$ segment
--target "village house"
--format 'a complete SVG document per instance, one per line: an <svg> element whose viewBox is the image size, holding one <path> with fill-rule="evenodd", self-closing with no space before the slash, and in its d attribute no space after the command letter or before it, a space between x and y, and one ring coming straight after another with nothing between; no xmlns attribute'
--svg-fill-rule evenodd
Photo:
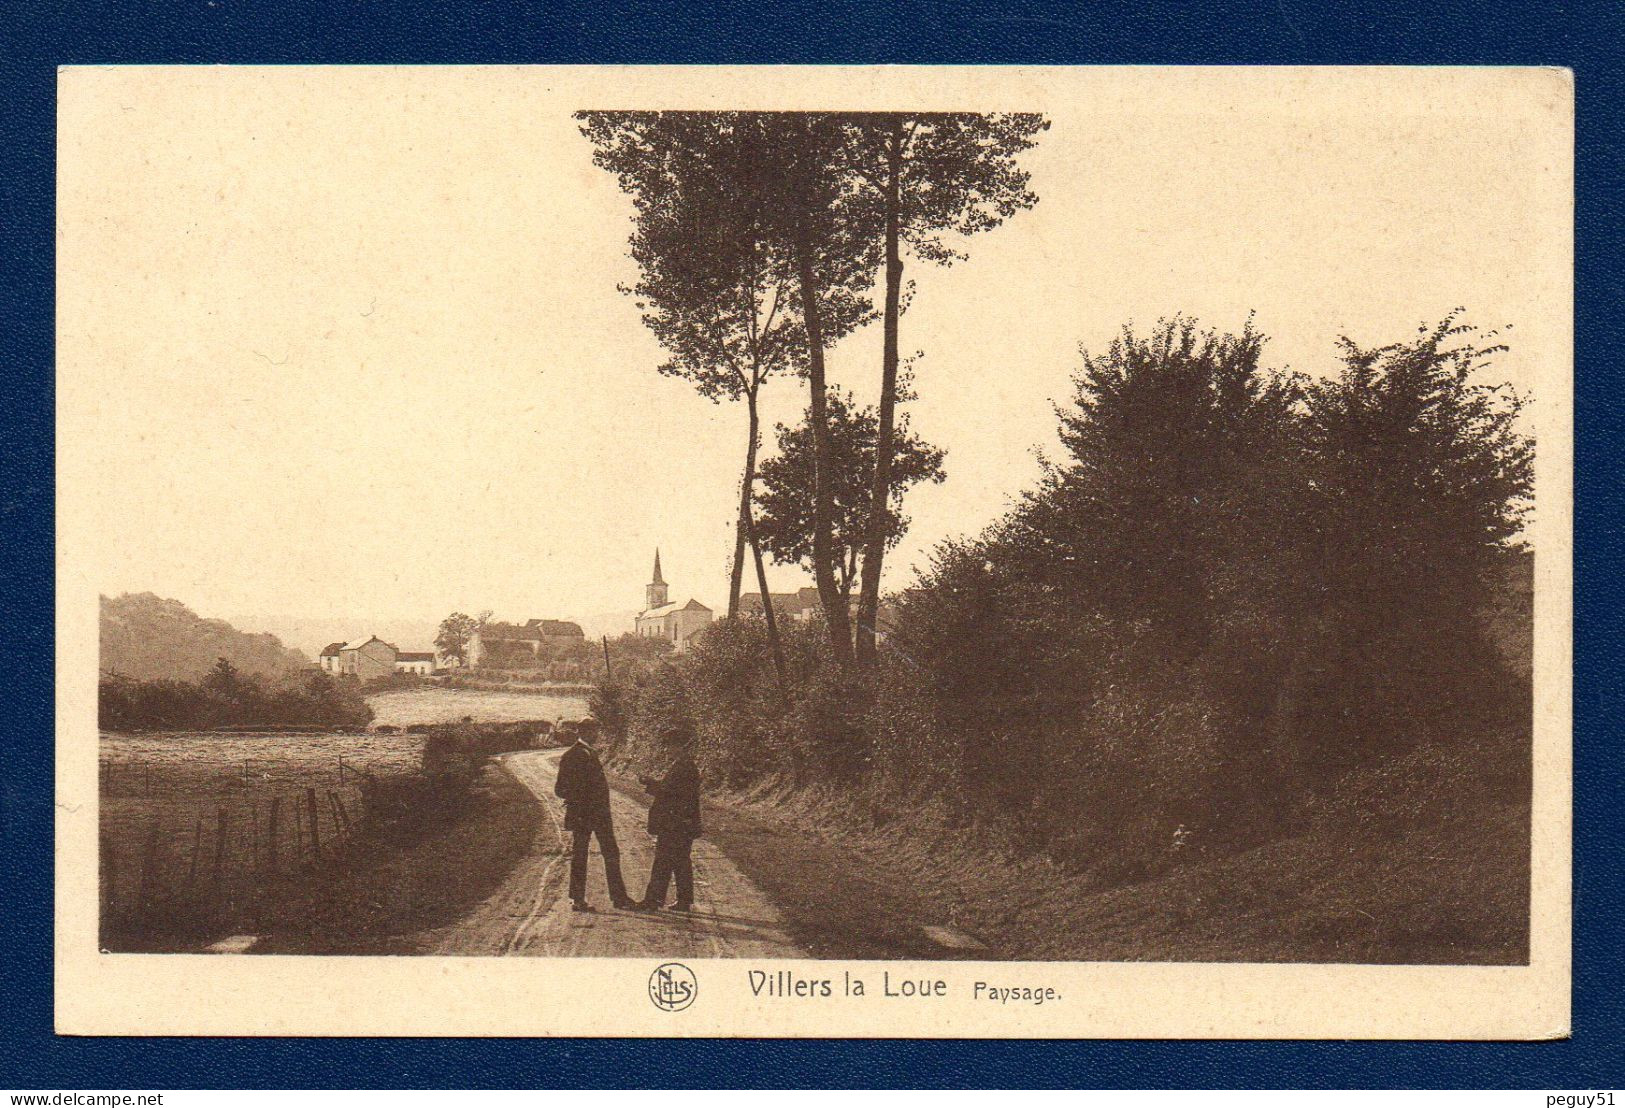
<svg viewBox="0 0 1625 1108"><path fill-rule="evenodd" d="M467 664L471 667L512 670L545 671L559 679L571 679L578 676L579 662L586 649L584 633L578 623L549 619L531 619L522 625L502 622L487 622L472 635L467 646Z"/></svg>
<svg viewBox="0 0 1625 1108"><path fill-rule="evenodd" d="M773 613L777 619L805 622L821 617L822 612L817 589L812 587L805 587L793 592L774 592L769 594L773 607ZM739 599L739 614L743 617L761 618L763 614L762 595L758 592L742 594Z"/></svg>
<svg viewBox="0 0 1625 1108"><path fill-rule="evenodd" d="M364 682L397 673L410 673L428 676L436 669L436 655L432 652L401 652L393 645L374 636L348 643L340 642L328 644L318 656L318 664L324 673L353 676Z"/></svg>
<svg viewBox="0 0 1625 1108"><path fill-rule="evenodd" d="M769 593L777 620L805 623L822 619L823 612L816 587L803 587L795 592ZM882 598L877 612L876 641L883 644L897 624L898 606L893 600ZM742 618L763 618L763 605L760 592L740 595L739 613ZM855 621L858 617L859 602L857 597L850 597L849 602L850 617Z"/></svg>
<svg viewBox="0 0 1625 1108"><path fill-rule="evenodd" d="M374 636L347 643L333 643L323 649L318 662L325 672L354 676L364 682L394 673L398 651L394 646Z"/></svg>
<svg viewBox="0 0 1625 1108"><path fill-rule="evenodd" d="M639 637L663 639L672 643L675 652L683 653L713 620L713 610L692 598L682 605L669 601L667 582L663 579L658 548L656 549L652 581L646 587L646 608L635 618L635 632Z"/></svg>
<svg viewBox="0 0 1625 1108"><path fill-rule="evenodd" d="M395 664L395 672L408 673L426 676L432 674L436 666L436 656L434 652L398 652Z"/></svg>

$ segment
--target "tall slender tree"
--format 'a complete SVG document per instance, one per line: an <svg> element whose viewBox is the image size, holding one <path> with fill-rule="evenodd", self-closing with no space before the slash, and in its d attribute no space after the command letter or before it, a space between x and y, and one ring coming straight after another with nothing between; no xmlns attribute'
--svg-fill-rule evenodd
<svg viewBox="0 0 1625 1108"><path fill-rule="evenodd" d="M878 440L861 577L856 649L859 662L873 661L881 574L888 543L888 493L896 449L900 316L903 309L904 250L924 261L944 266L963 257L944 240L949 234L965 236L990 229L1038 201L1016 159L1050 124L1040 115L1032 113L876 113L846 118L849 177L863 189L863 199L848 204L848 211L867 215L871 232L880 236L884 286L883 341Z"/></svg>
<svg viewBox="0 0 1625 1108"><path fill-rule="evenodd" d="M852 663L853 647L850 612L839 586L835 565L837 555L833 535L835 510L825 351L843 333L840 323L855 325L867 318L868 303L860 291L869 286L878 246L868 231L873 209L859 183L848 115L825 113L764 113L756 117L769 137L766 147L776 155L760 162L763 192L772 197L768 208L776 235L788 252L798 281L809 388L808 423L813 443L814 465L812 525L812 566L833 654L843 667ZM841 304L854 299L866 310L842 320L826 311L826 304Z"/></svg>
<svg viewBox="0 0 1625 1108"><path fill-rule="evenodd" d="M745 399L747 435L730 584L729 614L737 614L745 550L750 545L762 594L769 592L760 548L753 542L751 499L760 442L759 401L762 387L773 374L797 368L821 378L823 344L854 329L871 311L861 291L864 266L850 260L838 265L830 214L810 207L837 200L822 183L803 117L782 113L700 112L583 112L578 115L599 165L613 172L633 199L636 214L630 252L640 267L640 282L624 291L638 298L644 321L671 356L660 371L687 379L712 400ZM779 657L776 629L769 611L769 632Z"/></svg>

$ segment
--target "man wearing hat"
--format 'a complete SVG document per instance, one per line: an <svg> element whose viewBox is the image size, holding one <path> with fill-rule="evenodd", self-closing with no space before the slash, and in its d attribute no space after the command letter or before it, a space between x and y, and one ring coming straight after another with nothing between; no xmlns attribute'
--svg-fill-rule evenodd
<svg viewBox="0 0 1625 1108"><path fill-rule="evenodd" d="M686 720L678 719L667 722L662 734L664 745L675 756L664 778L643 777L642 782L654 798L650 808L648 830L656 839L656 847L646 895L636 906L643 910L657 910L664 906L669 883L675 878L676 900L670 907L674 911L691 911L693 903L692 843L701 832L700 811L700 776L691 752L693 726Z"/></svg>
<svg viewBox="0 0 1625 1108"><path fill-rule="evenodd" d="M594 910L585 897L590 839L596 835L604 863L611 902L616 909L634 906L626 891L620 867L620 854L613 830L608 783L598 753L591 744L597 733L596 722L587 718L574 727L574 742L560 758L554 793L565 801L564 828L573 834L569 885L573 910L584 913Z"/></svg>

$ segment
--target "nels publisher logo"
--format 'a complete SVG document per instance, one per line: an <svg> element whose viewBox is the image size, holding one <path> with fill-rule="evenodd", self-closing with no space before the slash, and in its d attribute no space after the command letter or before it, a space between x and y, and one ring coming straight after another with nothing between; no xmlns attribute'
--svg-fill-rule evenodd
<svg viewBox="0 0 1625 1108"><path fill-rule="evenodd" d="M650 978L648 987L650 998L657 1007L667 1011L679 1011L693 1003L697 993L697 981L692 971L680 963L667 963L656 968Z"/></svg>

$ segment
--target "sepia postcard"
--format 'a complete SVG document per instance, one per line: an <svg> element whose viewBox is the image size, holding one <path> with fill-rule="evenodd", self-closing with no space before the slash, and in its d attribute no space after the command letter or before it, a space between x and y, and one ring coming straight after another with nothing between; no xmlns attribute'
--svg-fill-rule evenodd
<svg viewBox="0 0 1625 1108"><path fill-rule="evenodd" d="M375 67L64 67L58 77L56 1027L61 1034L1549 1039L1568 1035L1570 983L1573 81L1567 71L1529 68Z"/></svg>

